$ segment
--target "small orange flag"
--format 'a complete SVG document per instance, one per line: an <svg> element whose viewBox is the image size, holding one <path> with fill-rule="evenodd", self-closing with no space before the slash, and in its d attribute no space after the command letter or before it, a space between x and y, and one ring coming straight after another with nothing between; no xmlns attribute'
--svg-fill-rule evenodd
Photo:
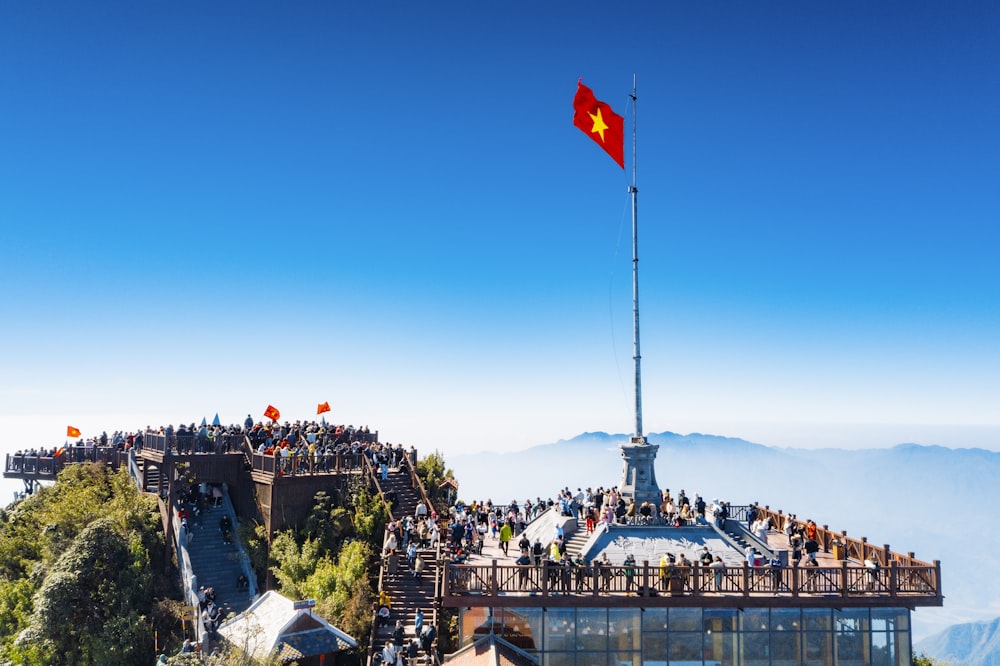
<svg viewBox="0 0 1000 666"><path fill-rule="evenodd" d="M321 414L325 412L330 412L331 410L329 402L325 402L318 405L317 410L317 415Z"/></svg>
<svg viewBox="0 0 1000 666"><path fill-rule="evenodd" d="M81 435L81 431L75 427L71 426L67 426L67 436L73 438L79 438Z"/></svg>
<svg viewBox="0 0 1000 666"><path fill-rule="evenodd" d="M279 410L269 404L264 412L264 416L276 422L280 418L280 414Z"/></svg>

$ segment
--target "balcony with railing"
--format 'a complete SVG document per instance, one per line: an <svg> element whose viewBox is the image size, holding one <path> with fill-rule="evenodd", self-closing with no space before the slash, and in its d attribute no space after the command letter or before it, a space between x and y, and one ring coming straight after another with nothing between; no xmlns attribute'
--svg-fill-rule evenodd
<svg viewBox="0 0 1000 666"><path fill-rule="evenodd" d="M890 566L876 570L844 560L833 566L752 567L747 564L717 568L695 564L689 567L663 567L645 562L632 566L606 565L565 566L546 561L539 565L502 564L495 560L487 563L465 564L446 563L442 591L442 605L453 607L484 606L524 607L547 606L557 607L574 606L612 607L625 606L781 607L838 606L940 606L943 602L940 586L940 563L903 565L893 561Z"/></svg>

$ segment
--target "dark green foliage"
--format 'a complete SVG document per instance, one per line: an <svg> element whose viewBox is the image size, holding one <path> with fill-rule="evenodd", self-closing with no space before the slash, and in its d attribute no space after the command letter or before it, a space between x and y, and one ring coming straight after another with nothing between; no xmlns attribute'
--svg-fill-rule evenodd
<svg viewBox="0 0 1000 666"><path fill-rule="evenodd" d="M330 496L324 491L318 491L314 497L314 505L310 514L307 518L300 533L303 539L310 539L317 542L321 555L329 555L335 553L339 547L342 540L355 534L351 513L347 508L338 505L335 498Z"/></svg>
<svg viewBox="0 0 1000 666"><path fill-rule="evenodd" d="M313 509L299 532L285 531L275 536L270 543L271 569L282 593L288 597L317 599L316 612L363 643L371 632L373 594L370 569L378 564L374 553L379 552L388 514L384 503L370 492L364 478L360 476L349 483L341 503L323 491L316 493Z"/></svg>
<svg viewBox="0 0 1000 666"><path fill-rule="evenodd" d="M16 664L141 664L152 651L152 625L148 618L155 596L173 588L170 577L154 576L165 569L164 548L155 499L141 494L124 472L115 473L103 464L83 464L66 467L55 486L47 487L3 512L0 522L0 660Z"/></svg>
<svg viewBox="0 0 1000 666"><path fill-rule="evenodd" d="M434 452L417 461L416 471L434 508L441 514L447 514L448 506L446 495L439 487L446 479L453 478L452 470L446 468L443 456L439 451Z"/></svg>
<svg viewBox="0 0 1000 666"><path fill-rule="evenodd" d="M112 518L96 520L83 530L52 568L37 595L35 608L26 630L18 640L18 644L29 643L40 647L44 654L63 656L68 663L134 664L137 649L144 647L147 654L153 633L140 610L148 612L148 603L142 603L149 595L152 578L144 560L136 561L128 542L117 529Z"/></svg>
<svg viewBox="0 0 1000 666"><path fill-rule="evenodd" d="M266 527L258 522L242 521L237 528L237 534L249 558L257 580L258 589L263 589L269 565L269 551L268 536Z"/></svg>

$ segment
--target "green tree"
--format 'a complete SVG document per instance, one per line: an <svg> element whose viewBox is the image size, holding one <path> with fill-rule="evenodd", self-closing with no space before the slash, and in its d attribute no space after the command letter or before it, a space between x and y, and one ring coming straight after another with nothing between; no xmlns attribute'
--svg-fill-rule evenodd
<svg viewBox="0 0 1000 666"><path fill-rule="evenodd" d="M946 662L937 661L930 657L922 652L912 656L912 666L946 666Z"/></svg>
<svg viewBox="0 0 1000 666"><path fill-rule="evenodd" d="M454 476L453 471L446 467L443 455L437 450L417 461L416 471L435 509L440 513L446 513L448 509L447 499L439 487L445 480Z"/></svg>
<svg viewBox="0 0 1000 666"><path fill-rule="evenodd" d="M119 664L136 663L139 655L151 652L151 631L138 607L149 595L151 578L146 561L136 561L137 551L117 529L112 518L95 520L82 531L51 569L37 595L35 607L27 628L18 639L17 646L36 645L49 662Z"/></svg>
<svg viewBox="0 0 1000 666"><path fill-rule="evenodd" d="M296 539L295 533L289 529L278 534L273 540L271 546L271 559L274 564L271 568L284 596L295 599L300 599L304 597L302 585L315 571L320 559L320 548L319 543L311 539L307 539L300 545Z"/></svg>
<svg viewBox="0 0 1000 666"><path fill-rule="evenodd" d="M164 541L161 535L155 498L141 494L124 471L116 473L103 464L79 464L66 467L54 484L9 507L0 516L0 661L19 663L52 663L49 643L32 644L26 637L37 636L40 627L61 626L44 624L43 615L59 614L53 602L63 593L72 601L95 599L114 602L100 610L107 633L100 657L91 655L94 646L78 645L79 663L129 663L130 650L147 642L145 617L155 596L169 594L177 589L170 577L153 577L150 572L164 570ZM92 572L85 571L88 548L99 552ZM15 638L23 635L21 643L15 644ZM120 613L122 625L116 623Z"/></svg>
<svg viewBox="0 0 1000 666"><path fill-rule="evenodd" d="M313 508L304 523L301 533L303 538L315 540L319 545L321 554L328 555L335 553L343 539L354 535L355 531L350 511L342 506L338 506L335 498L323 491L315 493Z"/></svg>
<svg viewBox="0 0 1000 666"><path fill-rule="evenodd" d="M266 527L261 523L254 521L241 521L237 528L238 536L248 556L258 582L258 589L262 586L270 565L269 555L270 549Z"/></svg>
<svg viewBox="0 0 1000 666"><path fill-rule="evenodd" d="M379 548L388 517L388 510L382 499L371 494L365 485L356 485L352 490L350 499L353 510L352 521L357 536L373 543Z"/></svg>

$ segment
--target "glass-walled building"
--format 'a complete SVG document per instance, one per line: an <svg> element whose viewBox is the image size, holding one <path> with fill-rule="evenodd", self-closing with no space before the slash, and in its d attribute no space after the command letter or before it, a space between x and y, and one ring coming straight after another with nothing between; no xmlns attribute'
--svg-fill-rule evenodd
<svg viewBox="0 0 1000 666"><path fill-rule="evenodd" d="M705 608L690 607L624 608L509 608L469 607L459 610L460 645L467 645L490 631L536 657L541 666L911 666L910 610L905 608Z"/></svg>

